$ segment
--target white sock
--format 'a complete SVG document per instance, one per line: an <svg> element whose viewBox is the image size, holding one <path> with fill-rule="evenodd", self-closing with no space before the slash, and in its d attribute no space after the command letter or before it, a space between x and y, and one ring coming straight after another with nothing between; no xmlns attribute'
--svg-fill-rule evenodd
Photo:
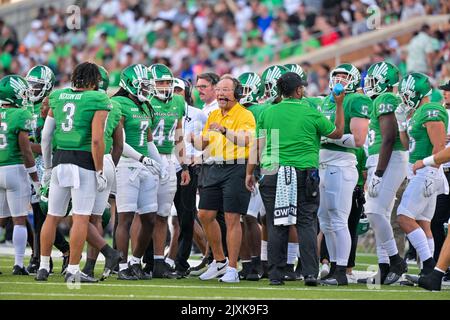
<svg viewBox="0 0 450 320"><path fill-rule="evenodd" d="M80 271L80 269L79 264L75 265L71 265L69 264L67 268L67 272L71 274L75 274Z"/></svg>
<svg viewBox="0 0 450 320"><path fill-rule="evenodd" d="M126 263L120 263L119 266L119 271L122 271L127 269L128 268L128 264Z"/></svg>
<svg viewBox="0 0 450 320"><path fill-rule="evenodd" d="M136 257L132 255L129 259L130 265L140 264L141 260L141 258Z"/></svg>
<svg viewBox="0 0 450 320"><path fill-rule="evenodd" d="M335 231L336 236L336 240L335 244L336 248L336 262L338 266L347 266L350 253L351 249L351 238L350 233L348 228L345 228Z"/></svg>
<svg viewBox="0 0 450 320"><path fill-rule="evenodd" d="M398 251L397 246L395 240L396 239L392 239L382 244L383 247L387 253L388 256L390 257L398 254Z"/></svg>
<svg viewBox="0 0 450 320"><path fill-rule="evenodd" d="M298 243L288 243L287 258L287 264L295 264L295 261L297 257L298 245Z"/></svg>
<svg viewBox="0 0 450 320"><path fill-rule="evenodd" d="M381 264L381 263L388 264L390 263L389 257L387 253L387 252L383 246L379 245L376 246L376 251L378 259L378 263Z"/></svg>
<svg viewBox="0 0 450 320"><path fill-rule="evenodd" d="M335 262L336 262L336 252L335 245L336 241L335 239L335 235L333 231L323 231L324 236L326 241L326 245L328 252L330 260L330 261Z"/></svg>
<svg viewBox="0 0 450 320"><path fill-rule="evenodd" d="M434 238L427 238L428 247L429 247L432 257L434 254L435 247Z"/></svg>
<svg viewBox="0 0 450 320"><path fill-rule="evenodd" d="M175 262L174 260L170 258L166 258L165 261L165 262L169 264L171 268L174 268L175 266Z"/></svg>
<svg viewBox="0 0 450 320"><path fill-rule="evenodd" d="M408 234L407 235L408 238L416 250L416 251L419 256L421 261L425 261L430 258L432 257L426 236L424 231L419 227L413 231Z"/></svg>
<svg viewBox="0 0 450 320"><path fill-rule="evenodd" d="M154 260L164 260L164 256L162 255L154 255Z"/></svg>
<svg viewBox="0 0 450 320"><path fill-rule="evenodd" d="M267 243L268 245L267 241L263 240L261 240L261 261L268 261L267 252Z"/></svg>
<svg viewBox="0 0 450 320"><path fill-rule="evenodd" d="M50 269L50 256L42 256L41 254L40 259L40 264L39 269L46 269L49 273Z"/></svg>
<svg viewBox="0 0 450 320"><path fill-rule="evenodd" d="M227 272L237 272L237 269L233 267L227 266Z"/></svg>
<svg viewBox="0 0 450 320"><path fill-rule="evenodd" d="M12 239L15 251L15 261L14 265L18 265L19 267L23 267L23 263L26 245L27 243L27 229L25 225L15 225L14 224L13 235Z"/></svg>

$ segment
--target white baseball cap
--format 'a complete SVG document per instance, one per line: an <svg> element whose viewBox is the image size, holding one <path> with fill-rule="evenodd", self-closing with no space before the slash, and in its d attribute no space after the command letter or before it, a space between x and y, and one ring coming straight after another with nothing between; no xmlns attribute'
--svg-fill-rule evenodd
<svg viewBox="0 0 450 320"><path fill-rule="evenodd" d="M179 88L183 90L185 90L185 85L184 81L178 78L174 78L174 88L178 87Z"/></svg>

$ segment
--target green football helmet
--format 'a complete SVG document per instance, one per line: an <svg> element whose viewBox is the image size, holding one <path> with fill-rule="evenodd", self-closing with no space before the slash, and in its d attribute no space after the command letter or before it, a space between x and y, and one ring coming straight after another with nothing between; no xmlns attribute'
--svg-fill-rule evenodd
<svg viewBox="0 0 450 320"><path fill-rule="evenodd" d="M26 79L19 75L10 75L3 77L0 81L0 104L12 104L18 107L26 108L31 105L30 98L31 93L31 89Z"/></svg>
<svg viewBox="0 0 450 320"><path fill-rule="evenodd" d="M106 92L109 86L109 75L106 69L102 66L98 66L99 71L101 75L101 79L99 83L99 90L101 91Z"/></svg>
<svg viewBox="0 0 450 320"><path fill-rule="evenodd" d="M168 67L163 64L153 64L148 68L149 72L151 89L152 95L160 100L165 101L171 99L173 95L174 85L174 79L173 75L171 71ZM162 83L166 83L165 85Z"/></svg>
<svg viewBox="0 0 450 320"><path fill-rule="evenodd" d="M357 236L365 234L369 229L370 228L370 224L368 218L364 215L362 215L358 223L357 228Z"/></svg>
<svg viewBox="0 0 450 320"><path fill-rule="evenodd" d="M405 111L410 112L416 109L424 97L431 95L432 91L432 87L428 77L424 74L420 73L411 73L404 77L401 81L399 85L399 94L405 106Z"/></svg>
<svg viewBox="0 0 450 320"><path fill-rule="evenodd" d="M245 72L238 77L238 80L241 84L243 88L243 94L240 100L240 104L242 105L250 103L258 103L258 99L260 98L261 92L261 79L257 73L251 72Z"/></svg>
<svg viewBox="0 0 450 320"><path fill-rule="evenodd" d="M387 91L387 89L398 85L399 81L399 71L397 67L392 64L388 62L383 61L371 65L364 80L364 90L366 95L371 98L379 95Z"/></svg>
<svg viewBox="0 0 450 320"><path fill-rule="evenodd" d="M287 68L281 65L274 65L264 70L261 79L264 86L264 99L266 103L271 103L278 97L277 82L281 76L289 71Z"/></svg>
<svg viewBox="0 0 450 320"><path fill-rule="evenodd" d="M359 70L355 66L351 64L346 63L339 65L334 69L330 72L329 87L332 91L334 87L338 82L342 84L346 93L354 92L360 87L361 77ZM345 79L341 76L338 77L337 74L346 74Z"/></svg>
<svg viewBox="0 0 450 320"><path fill-rule="evenodd" d="M306 82L307 80L307 74L306 74L301 66L297 64L285 64L284 67L285 67L291 72L297 73L301 78L303 80Z"/></svg>
<svg viewBox="0 0 450 320"><path fill-rule="evenodd" d="M149 101L151 93L151 89L148 69L145 65L141 64L134 64L127 67L121 72L119 85L128 92L133 95L137 97L140 102L144 102Z"/></svg>
<svg viewBox="0 0 450 320"><path fill-rule="evenodd" d="M48 67L44 65L37 65L29 70L25 78L28 82L31 88L31 93L30 98L31 102L36 102L40 101L44 98L49 95L54 86L55 82L55 76L52 70Z"/></svg>

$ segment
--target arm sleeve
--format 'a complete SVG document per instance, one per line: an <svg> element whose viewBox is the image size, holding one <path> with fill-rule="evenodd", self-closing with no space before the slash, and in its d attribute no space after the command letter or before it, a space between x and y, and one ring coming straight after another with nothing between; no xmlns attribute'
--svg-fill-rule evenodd
<svg viewBox="0 0 450 320"><path fill-rule="evenodd" d="M56 123L53 117L47 116L44 125L42 132L42 136L41 145L44 168L51 168L52 166L52 158L51 160L52 154L52 143L53 133L56 127Z"/></svg>
<svg viewBox="0 0 450 320"><path fill-rule="evenodd" d="M122 151L123 156L139 161L142 155L142 154L138 152L128 144L126 143L124 143L123 152Z"/></svg>

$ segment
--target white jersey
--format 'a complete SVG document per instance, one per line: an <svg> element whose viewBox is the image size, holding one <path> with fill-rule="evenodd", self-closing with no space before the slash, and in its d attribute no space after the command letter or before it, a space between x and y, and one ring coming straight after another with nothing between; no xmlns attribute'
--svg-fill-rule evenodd
<svg viewBox="0 0 450 320"><path fill-rule="evenodd" d="M205 104L203 107L202 111L208 118L212 111L219 109L218 103L216 99L209 104Z"/></svg>
<svg viewBox="0 0 450 320"><path fill-rule="evenodd" d="M186 102L185 114L182 119L183 128L185 140L186 150L186 155L189 157L193 156L196 157L201 157L202 151L195 149L191 142L187 142L187 137L189 137L193 132L195 136L200 135L207 120L207 115L199 109L188 105Z"/></svg>

